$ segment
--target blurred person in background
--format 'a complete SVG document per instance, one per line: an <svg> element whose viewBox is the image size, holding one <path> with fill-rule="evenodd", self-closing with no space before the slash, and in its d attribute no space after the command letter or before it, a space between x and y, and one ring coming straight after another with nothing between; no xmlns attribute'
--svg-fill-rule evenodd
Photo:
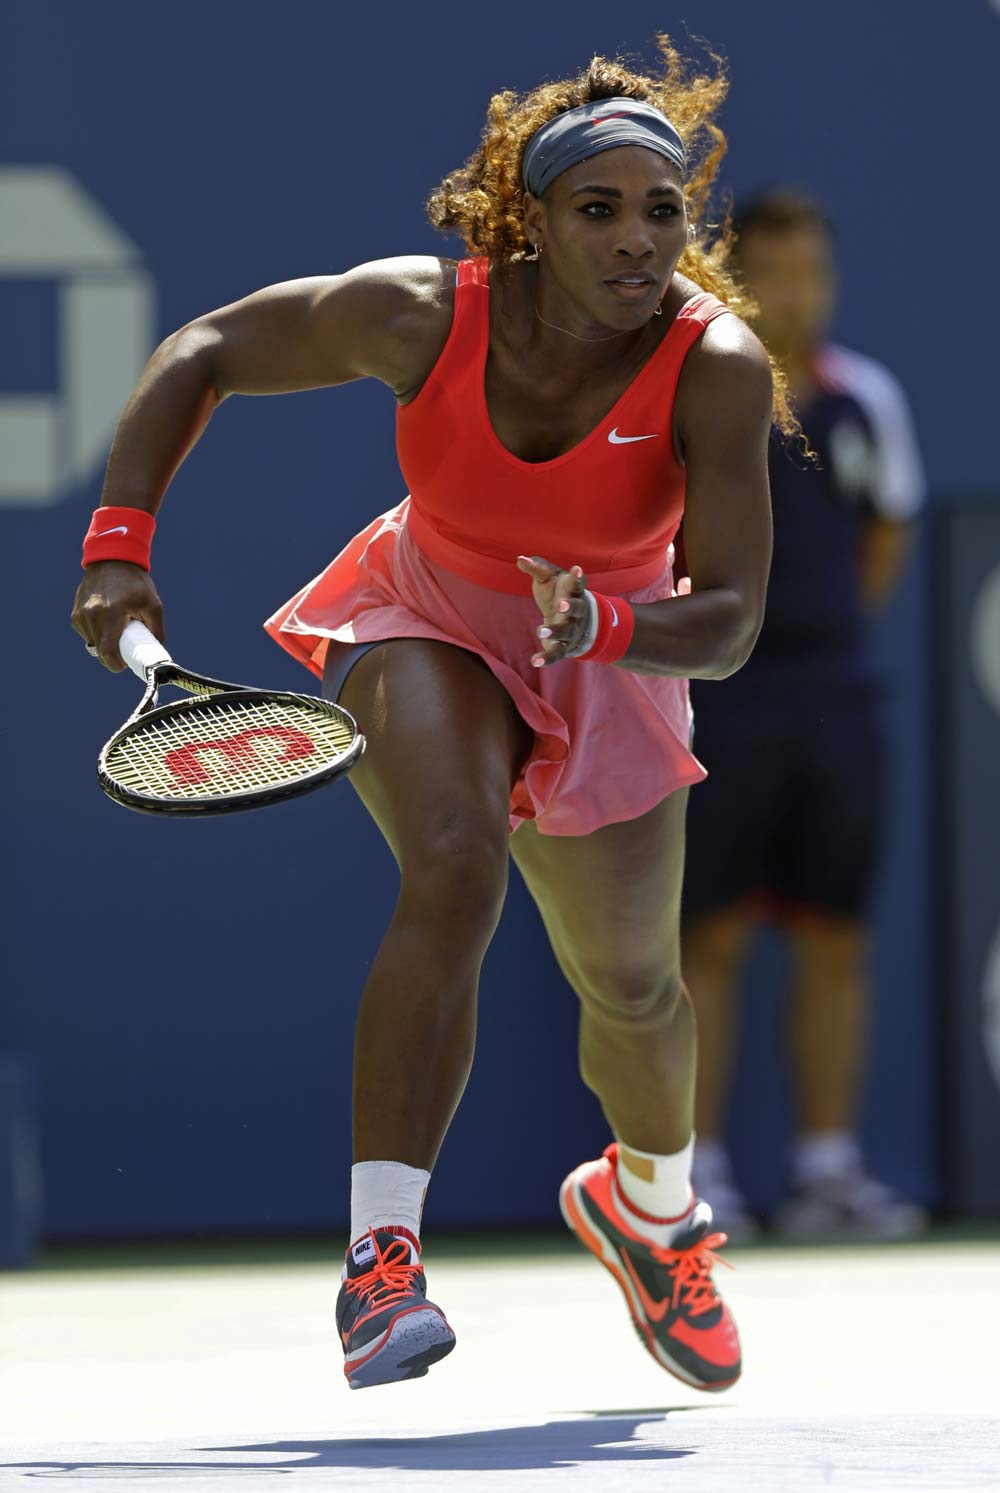
<svg viewBox="0 0 1000 1493"><path fill-rule="evenodd" d="M711 775L690 797L684 909L684 973L700 1023L694 1186L711 1201L719 1225L735 1239L752 1236L757 1227L735 1178L723 1136L738 1035L737 999L748 952L760 921L776 922L787 939L791 958L790 1049L798 1114L789 1193L777 1216L778 1227L795 1238L846 1232L901 1238L920 1230L924 1213L868 1174L856 1135L871 994L869 903L884 828L888 763L882 721L882 682L872 655L871 622L896 590L909 548L911 524L925 497L922 464L905 398L893 375L874 360L826 341L836 291L833 234L823 209L795 191L771 190L746 203L734 216L737 266L760 307L755 329L785 372L813 459L803 455L800 444L772 440L769 462L774 521L774 553L764 626L750 664L724 684L693 682L697 753Z"/></svg>

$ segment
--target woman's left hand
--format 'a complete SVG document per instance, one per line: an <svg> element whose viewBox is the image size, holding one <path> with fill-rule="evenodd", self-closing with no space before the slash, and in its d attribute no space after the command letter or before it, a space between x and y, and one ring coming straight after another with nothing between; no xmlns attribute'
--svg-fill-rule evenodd
<svg viewBox="0 0 1000 1493"><path fill-rule="evenodd" d="M531 663L538 668L561 661L567 653L582 642L589 617L588 607L585 600L586 580L582 570L578 565L565 572L541 558L521 555L517 559L518 568L532 579L534 598L542 615L542 621L537 630L540 650L532 655Z"/></svg>

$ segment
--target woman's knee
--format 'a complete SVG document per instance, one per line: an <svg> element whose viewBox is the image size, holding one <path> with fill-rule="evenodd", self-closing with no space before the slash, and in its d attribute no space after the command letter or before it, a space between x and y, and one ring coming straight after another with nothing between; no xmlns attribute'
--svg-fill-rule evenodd
<svg viewBox="0 0 1000 1493"><path fill-rule="evenodd" d="M567 960L572 982L585 1010L605 1023L629 1029L653 1029L671 1023L688 1001L677 960L665 956L662 960Z"/></svg>
<svg viewBox="0 0 1000 1493"><path fill-rule="evenodd" d="M474 938L477 934L488 942L497 926L506 894L509 864L507 820L485 815L479 805L475 812L467 814L454 808L427 825L419 844L404 848L400 858L401 887L399 908L452 937Z"/></svg>

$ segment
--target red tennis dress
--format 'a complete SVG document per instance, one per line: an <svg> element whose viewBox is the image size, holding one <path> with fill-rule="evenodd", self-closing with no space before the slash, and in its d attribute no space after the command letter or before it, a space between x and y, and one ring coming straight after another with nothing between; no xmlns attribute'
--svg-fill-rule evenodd
<svg viewBox="0 0 1000 1493"><path fill-rule="evenodd" d="M706 776L690 750L691 718L686 680L629 673L623 668L575 660L538 670L531 665L539 616L528 578L515 567L518 553L537 554L564 568L580 563L594 589L643 605L673 594L672 543L683 513L684 473L673 446L673 404L683 360L708 323L728 309L712 295L698 294L685 304L653 353L604 419L575 448L547 462L529 463L505 449L491 426L484 391L489 338L489 263L480 257L459 263L452 326L448 341L417 397L397 412L397 453L410 495L355 536L328 567L264 623L273 639L321 677L329 640L352 643L414 637L442 640L478 654L508 692L535 739L510 799L511 828L534 818L541 833L576 835L644 814L671 792Z"/></svg>

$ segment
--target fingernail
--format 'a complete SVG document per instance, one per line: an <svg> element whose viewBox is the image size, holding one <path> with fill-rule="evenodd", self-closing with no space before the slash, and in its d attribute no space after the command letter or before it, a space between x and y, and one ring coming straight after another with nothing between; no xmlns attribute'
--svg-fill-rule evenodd
<svg viewBox="0 0 1000 1493"><path fill-rule="evenodd" d="M545 659L543 654L537 654L532 657L531 662L534 667L539 668L544 666Z"/></svg>
<svg viewBox="0 0 1000 1493"><path fill-rule="evenodd" d="M545 626L540 626L537 630L537 634L539 638L544 639L548 638L552 636L552 630Z"/></svg>
<svg viewBox="0 0 1000 1493"><path fill-rule="evenodd" d="M570 611L570 602L564 598L559 602L557 610L564 613Z"/></svg>

